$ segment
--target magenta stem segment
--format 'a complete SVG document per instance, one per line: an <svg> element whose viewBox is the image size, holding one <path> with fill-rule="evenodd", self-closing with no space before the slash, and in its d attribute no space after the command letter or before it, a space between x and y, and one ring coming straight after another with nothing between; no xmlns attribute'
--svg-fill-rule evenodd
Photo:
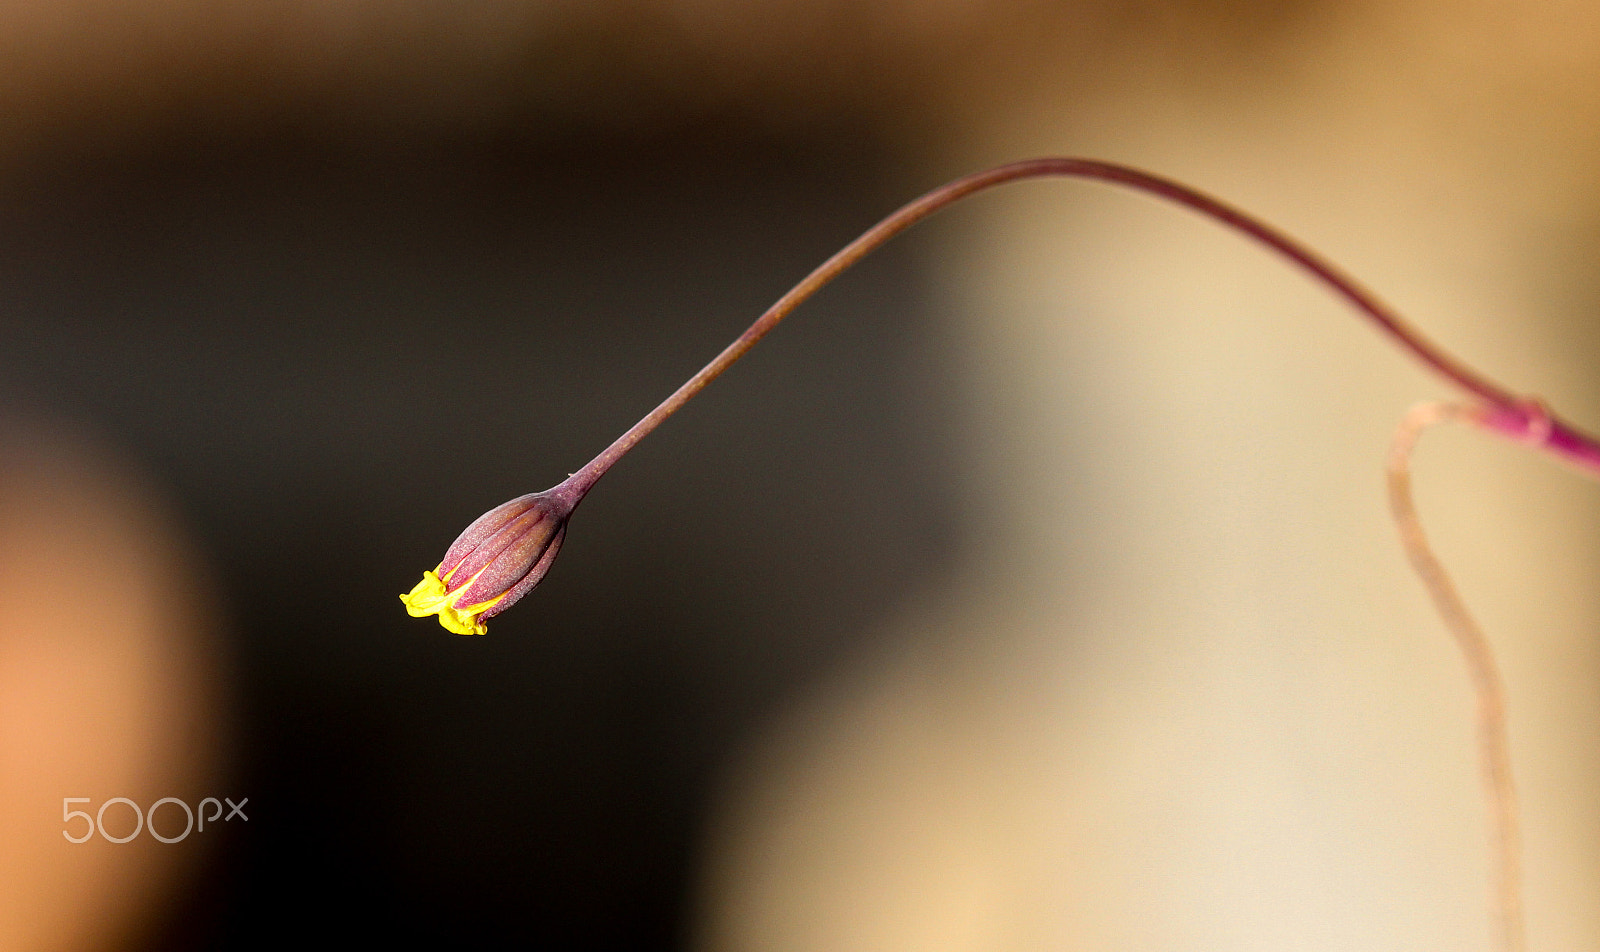
<svg viewBox="0 0 1600 952"><path fill-rule="evenodd" d="M1489 405L1481 424L1514 440L1542 448L1593 476L1600 476L1600 441L1468 368L1414 330L1380 299L1342 271L1286 234L1211 196L1168 179L1122 165L1080 158L1041 158L1002 165L951 181L901 207L824 262L762 314L750 327L675 392L554 491L577 502L617 460L734 363L801 303L872 251L912 225L973 194L1007 182L1046 177L1086 178L1123 186L1177 203L1261 242L1326 285L1373 322L1400 347L1428 367Z"/></svg>

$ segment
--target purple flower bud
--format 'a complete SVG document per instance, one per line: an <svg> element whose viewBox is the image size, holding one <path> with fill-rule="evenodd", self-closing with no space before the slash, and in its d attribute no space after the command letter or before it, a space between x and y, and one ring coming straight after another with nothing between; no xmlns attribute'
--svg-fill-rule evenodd
<svg viewBox="0 0 1600 952"><path fill-rule="evenodd" d="M558 488L513 499L480 516L453 542L436 570L424 572L422 581L409 593L400 597L414 618L437 613L442 627L459 634L486 634L485 620L505 610L534 588L548 571L562 543L568 518L577 502L570 493Z"/></svg>

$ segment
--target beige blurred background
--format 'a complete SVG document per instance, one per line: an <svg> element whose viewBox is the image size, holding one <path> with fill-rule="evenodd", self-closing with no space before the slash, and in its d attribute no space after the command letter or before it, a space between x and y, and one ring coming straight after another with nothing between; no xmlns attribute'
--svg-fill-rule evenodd
<svg viewBox="0 0 1600 952"><path fill-rule="evenodd" d="M970 202L913 247L932 302L955 516L965 535L952 571L927 577L843 639L860 643L763 713L711 773L710 810L693 846L682 945L710 950L1488 949L1487 836L1462 665L1404 563L1385 513L1380 469L1390 430L1413 401L1450 395L1319 290L1256 248L1180 211L1091 184L1027 183ZM1592 427L1600 426L1595 235L1600 235L1600 11L1572 2L906 2L240 3L19 2L0 5L0 173L13 190L134 142L182 142L185 127L299 129L352 143L425 129L435 141L549 127L577 137L693 127L708 114L793 137L858 135L872 143L882 210L947 177L1013 158L1056 152L1126 161L1202 187L1283 227L1345 266L1470 365ZM1428 436L1417 461L1420 506L1438 547L1501 653L1525 829L1529 934L1536 950L1600 947L1600 659L1594 579L1600 489L1551 463L1471 433ZM63 915L12 872L4 913L20 936ZM107 916L181 898L175 885L98 897Z"/></svg>
<svg viewBox="0 0 1600 952"><path fill-rule="evenodd" d="M961 325L973 477L995 491L970 517L983 522L980 551L962 585L929 593L894 622L904 639L799 705L737 777L708 901L707 947L722 949L1295 949L1488 947L1486 829L1461 666L1400 557L1380 496L1380 454L1398 414L1414 400L1447 395L1296 277L1230 236L1139 200L1053 184L990 200L974 229L947 247L948 305ZM1141 7L1161 26L1115 47L1042 57L961 95L945 143L958 165L1061 151L1125 159L1206 187L1284 226L1355 271L1476 367L1594 418L1592 249L1596 36L1592 10L1573 5L1420 3L1309 9L1239 5L1198 17ZM1513 743L1525 817L1529 928L1534 948L1586 948L1600 941L1600 811L1596 811L1595 486L1556 467L1469 434L1447 433L1426 440L1418 466L1422 511L1500 650L1511 691Z"/></svg>

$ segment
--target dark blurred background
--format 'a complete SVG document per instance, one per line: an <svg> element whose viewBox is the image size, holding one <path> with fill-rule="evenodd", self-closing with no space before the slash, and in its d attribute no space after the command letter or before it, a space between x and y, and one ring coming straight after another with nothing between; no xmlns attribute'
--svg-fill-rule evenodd
<svg viewBox="0 0 1600 952"><path fill-rule="evenodd" d="M678 385L795 280L902 198L909 178L884 126L863 51L842 58L812 38L816 72L847 68L850 78L765 79L769 89L745 89L746 53L719 68L713 54L739 37L706 42L648 6L591 17L518 5L414 10L424 22L393 24L386 8L300 9L271 37L260 21L222 31L199 4L30 11L60 22L54 35L14 10L9 44L38 58L12 62L5 176L0 182L0 398L10 410L89 432L136 465L172 504L217 584L229 701L226 789L250 798L248 829L230 829L186 887L142 917L142 948L279 948L307 941L455 947L674 948L684 942L691 877L713 773L779 699L833 663L890 599L949 570L965 535L932 423L946 394L916 258L897 248L880 255L630 457L584 509L546 589L480 639L462 639L404 614L396 599L474 516L508 498L555 484ZM685 80L657 37L672 34L708 75Z"/></svg>
<svg viewBox="0 0 1600 952"><path fill-rule="evenodd" d="M406 616L396 600L481 510L562 480L714 354L787 286L888 207L891 154L860 115L828 116L829 128L775 129L709 105L692 115L614 127L520 111L468 129L401 123L360 137L310 108L241 127L183 115L140 135L56 156L10 181L0 213L0 301L8 331L0 372L6 402L91 427L165 487L211 565L224 598L234 690L232 788L251 797L250 821L148 940L148 947L283 947L316 926L365 945L426 941L488 948L512 938L563 948L674 948L682 938L691 861L712 771L773 702L829 665L892 596L948 570L964 535L928 415L944 397L915 262L900 250L881 255L627 460L578 516L566 554L544 590L478 640Z"/></svg>

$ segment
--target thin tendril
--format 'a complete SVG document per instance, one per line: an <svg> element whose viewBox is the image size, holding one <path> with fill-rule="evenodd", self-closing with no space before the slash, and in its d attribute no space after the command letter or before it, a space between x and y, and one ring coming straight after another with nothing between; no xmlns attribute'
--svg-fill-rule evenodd
<svg viewBox="0 0 1600 952"><path fill-rule="evenodd" d="M1477 702L1476 724L1482 774L1491 817L1495 867L1493 906L1497 913L1500 948L1507 952L1523 952L1526 946L1521 889L1520 842L1516 793L1511 770L1504 685L1488 640L1467 609L1450 578L1429 545L1414 504L1410 486L1409 459L1418 437L1425 428L1446 421L1483 424L1483 409L1452 404L1424 403L1412 408L1394 434L1387 465L1387 479L1391 509L1405 552L1466 661Z"/></svg>

